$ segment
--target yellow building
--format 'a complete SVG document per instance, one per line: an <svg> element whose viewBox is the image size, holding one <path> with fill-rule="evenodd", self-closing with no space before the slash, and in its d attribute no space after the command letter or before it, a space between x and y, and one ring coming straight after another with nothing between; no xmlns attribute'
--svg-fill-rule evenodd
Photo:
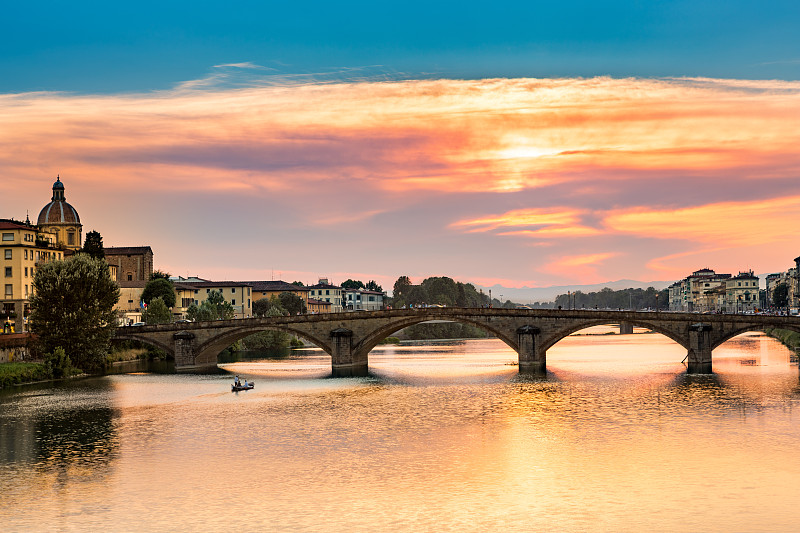
<svg viewBox="0 0 800 533"><path fill-rule="evenodd" d="M16 332L27 331L27 318L29 311L29 299L33 291L33 278L36 267L43 262L64 259L64 251L59 248L49 239L51 234L43 235L28 221L0 220L0 261L3 279L3 290L0 296L0 317L4 323L12 323Z"/></svg>
<svg viewBox="0 0 800 533"><path fill-rule="evenodd" d="M318 314L327 313L331 312L331 308L332 304L329 302L312 298L309 298L306 303L307 305L307 309L309 314Z"/></svg>
<svg viewBox="0 0 800 533"><path fill-rule="evenodd" d="M759 278L754 275L752 271L744 271L726 281L725 295L726 311L730 313L739 313L754 312L759 306Z"/></svg>
<svg viewBox="0 0 800 533"><path fill-rule="evenodd" d="M341 287L330 284L327 278L320 278L318 284L306 288L309 290L309 297L318 300L331 303L330 310L332 312L343 312L343 304L342 289Z"/></svg>
<svg viewBox="0 0 800 533"><path fill-rule="evenodd" d="M252 289L248 282L232 282L228 281L216 282L202 280L189 282L175 282L176 303L172 310L175 317L184 317L189 306L193 303L199 306L205 301L212 290L221 292L224 299L233 306L235 318L248 318L252 316Z"/></svg>

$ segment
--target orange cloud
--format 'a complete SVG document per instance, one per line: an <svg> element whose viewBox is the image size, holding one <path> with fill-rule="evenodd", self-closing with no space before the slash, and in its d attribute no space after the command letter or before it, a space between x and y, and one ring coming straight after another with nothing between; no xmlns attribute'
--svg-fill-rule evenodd
<svg viewBox="0 0 800 533"><path fill-rule="evenodd" d="M469 233L487 232L503 228L517 228L506 231L498 232L497 235L513 236L552 237L584 236L598 234L598 230L582 225L581 215L583 211L565 208L530 208L510 211L504 214L459 221L451 224L451 228L465 228Z"/></svg>
<svg viewBox="0 0 800 533"><path fill-rule="evenodd" d="M736 202L714 203L699 206L666 210L648 210L641 208L625 210L607 215L603 222L610 231L661 239L676 239L712 245L716 248L727 247L741 247L774 242L786 242L796 239L796 221L800 220L800 196L747 202Z"/></svg>
<svg viewBox="0 0 800 533"><path fill-rule="evenodd" d="M598 274L598 270L602 263L609 259L619 255L617 252L600 253L564 256L557 259L544 266L541 270L553 274L567 278L572 277L582 280L583 283L593 283L604 281L604 278Z"/></svg>
<svg viewBox="0 0 800 533"><path fill-rule="evenodd" d="M708 80L593 79L440 80L257 87L231 90L197 89L189 85L162 93L103 96L36 93L0 96L0 140L8 156L0 158L2 172L19 173L34 168L60 169L87 180L105 179L110 172L143 180L156 189L181 189L190 173L195 189L219 189L221 177L247 190L280 190L290 182L293 187L313 187L317 181L361 180L388 191L432 190L439 191L511 192L574 179L574 174L596 169L676 169L700 172L745 166L762 169L762 175L793 177L800 164L795 148L800 141L800 82Z"/></svg>
<svg viewBox="0 0 800 533"><path fill-rule="evenodd" d="M0 216L25 217L23 208L41 206L41 191L30 191L34 180L52 180L59 172L82 215L108 213L87 223L118 239L140 230L135 240L164 239L162 261L181 272L180 261L189 261L170 239L148 230L180 221L187 229L208 224L204 231L224 233L223 224L237 224L237 242L217 238L219 263L260 239L271 239L260 264L271 264L278 248L282 257L308 261L308 239L328 244L343 236L423 250L430 254L426 268L455 276L474 261L470 275L492 279L497 266L469 256L469 250L491 248L494 254L519 257L501 274L510 284L532 284L531 272L550 272L552 281L647 277L656 269L697 260L736 249L751 256L759 243L789 242L800 219L800 190L793 189L800 172L800 82L690 79L591 79L408 80L391 82L291 83L223 89L212 78L158 93L107 95L40 93L0 95L0 175L9 194L0 195ZM416 259L390 250L370 255L375 272L414 273ZM314 257L333 272L347 272L352 257L331 246ZM788 253L775 246L761 256L766 264L779 265ZM760 199L749 201L745 194L757 190ZM593 247L574 247L580 237ZM297 271L316 267L290 264Z"/></svg>

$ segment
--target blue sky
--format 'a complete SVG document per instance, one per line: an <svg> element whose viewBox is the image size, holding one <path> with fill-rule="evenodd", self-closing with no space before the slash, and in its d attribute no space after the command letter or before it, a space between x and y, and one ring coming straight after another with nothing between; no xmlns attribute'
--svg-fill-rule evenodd
<svg viewBox="0 0 800 533"><path fill-rule="evenodd" d="M797 80L800 75L800 3L794 1L556 2L168 2L28 2L4 5L0 44L0 93L47 90L93 93L163 90L183 81L201 78L215 65L247 62L271 68L282 74L338 72L347 77L347 69L370 67L370 75L381 73L395 79L435 77L477 79L491 77L587 77L605 75L616 77L699 77Z"/></svg>

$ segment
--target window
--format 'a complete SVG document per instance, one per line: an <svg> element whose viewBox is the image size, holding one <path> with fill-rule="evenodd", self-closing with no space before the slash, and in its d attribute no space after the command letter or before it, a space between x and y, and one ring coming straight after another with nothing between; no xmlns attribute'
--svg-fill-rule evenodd
<svg viewBox="0 0 800 533"><path fill-rule="evenodd" d="M235 294L235 288L232 288L231 290L232 294Z"/></svg>
<svg viewBox="0 0 800 533"><path fill-rule="evenodd" d="M9 297L12 296L13 296L13 285L11 284L6 284L5 287L5 296Z"/></svg>
<svg viewBox="0 0 800 533"><path fill-rule="evenodd" d="M198 294L199 292L198 288L197 290L196 288L194 291L195 294Z"/></svg>
<svg viewBox="0 0 800 533"><path fill-rule="evenodd" d="M25 296L27 297L29 293L28 285L27 284L24 286L25 292Z"/></svg>
<svg viewBox="0 0 800 533"><path fill-rule="evenodd" d="M248 296L251 295L251 289L252 288L248 287L247 292Z"/></svg>
<svg viewBox="0 0 800 533"><path fill-rule="evenodd" d="M328 295L330 294L330 291L328 290L326 290L325 294Z"/></svg>
<svg viewBox="0 0 800 533"><path fill-rule="evenodd" d="M25 267L24 270L24 276L27 277L28 277L28 267Z"/></svg>
<svg viewBox="0 0 800 533"><path fill-rule="evenodd" d="M74 245L75 243L75 235L73 232L69 232L67 236L68 244L69 245Z"/></svg>
<svg viewBox="0 0 800 533"><path fill-rule="evenodd" d="M231 305L235 306L236 304L236 300L234 299L231 300Z"/></svg>
<svg viewBox="0 0 800 533"><path fill-rule="evenodd" d="M7 258L8 260L12 259L12 250L10 249L5 249L4 255L6 260Z"/></svg>
<svg viewBox="0 0 800 533"><path fill-rule="evenodd" d="M210 293L210 289L208 287L207 290L207 294Z"/></svg>
<svg viewBox="0 0 800 533"><path fill-rule="evenodd" d="M129 273L127 275L127 281L132 281L132 275L133 274Z"/></svg>
<svg viewBox="0 0 800 533"><path fill-rule="evenodd" d="M24 251L24 259L27 260L28 258L28 251L26 248Z"/></svg>
<svg viewBox="0 0 800 533"><path fill-rule="evenodd" d="M14 234L12 233L3 233L2 236L2 241L7 242L13 242L14 240Z"/></svg>
<svg viewBox="0 0 800 533"><path fill-rule="evenodd" d="M251 306L251 302L249 298L247 301L247 307L250 308Z"/></svg>
<svg viewBox="0 0 800 533"><path fill-rule="evenodd" d="M12 267L5 267L5 277L12 277Z"/></svg>

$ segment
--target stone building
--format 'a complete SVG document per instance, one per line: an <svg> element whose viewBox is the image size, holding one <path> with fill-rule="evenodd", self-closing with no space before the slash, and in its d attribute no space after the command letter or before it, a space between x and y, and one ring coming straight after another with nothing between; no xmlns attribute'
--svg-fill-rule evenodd
<svg viewBox="0 0 800 533"><path fill-rule="evenodd" d="M148 246L143 246L139 247L104 247L106 262L117 267L117 277L116 281L121 284L127 282L134 282L149 281L153 273L154 268L153 263L153 250Z"/></svg>

